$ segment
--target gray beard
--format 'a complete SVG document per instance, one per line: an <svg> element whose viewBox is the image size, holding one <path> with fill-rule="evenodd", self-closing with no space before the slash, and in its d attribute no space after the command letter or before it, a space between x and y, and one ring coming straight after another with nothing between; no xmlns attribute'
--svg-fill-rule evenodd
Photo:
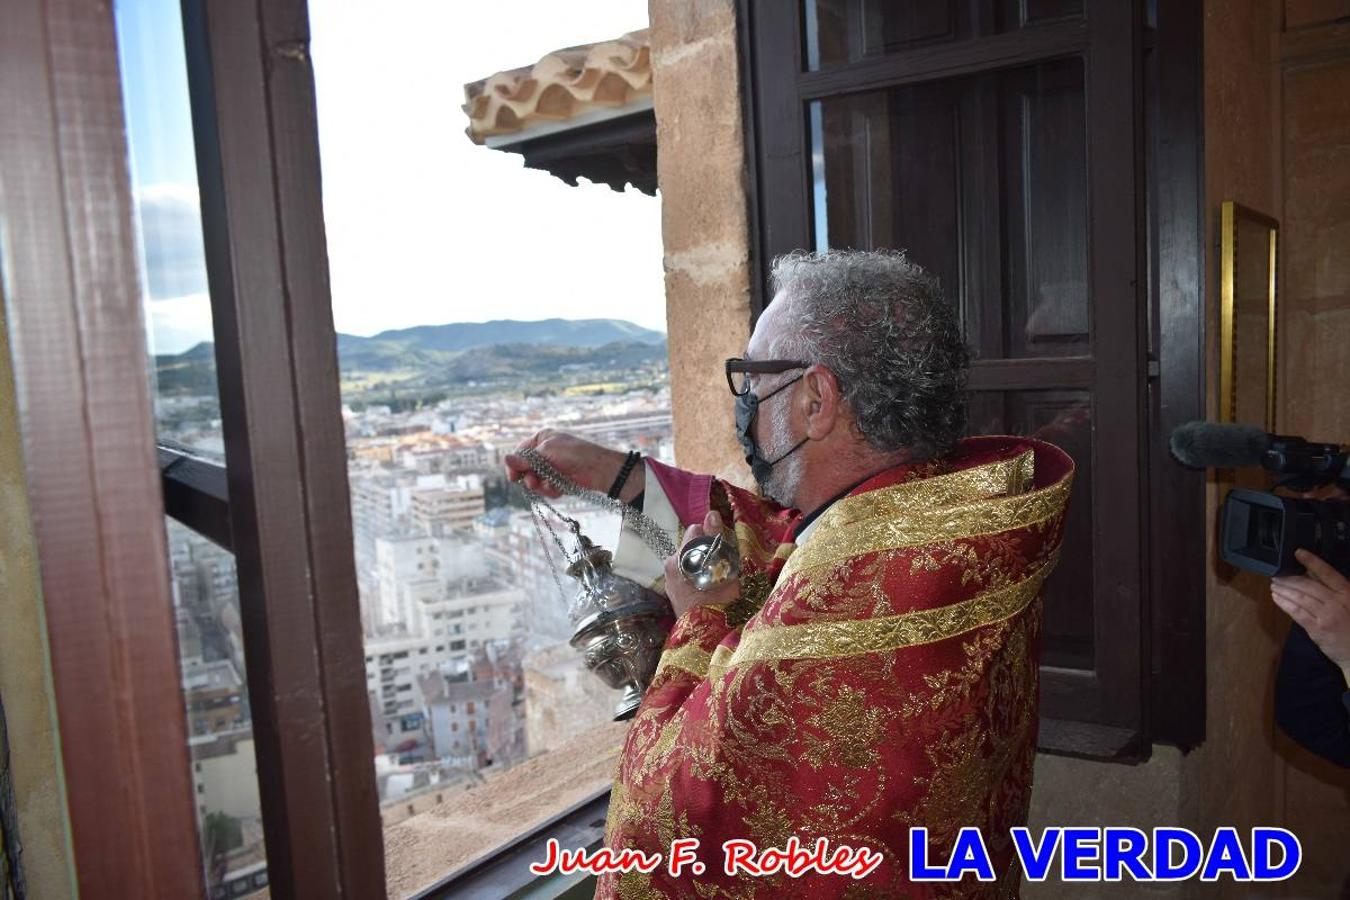
<svg viewBox="0 0 1350 900"><path fill-rule="evenodd" d="M763 495L785 508L795 508L795 501L803 476L803 458L798 450L774 465L768 477L761 486ZM793 443L790 432L790 405L786 403L775 404L769 415L769 437L776 450L768 454L769 458L775 458L792 447Z"/></svg>

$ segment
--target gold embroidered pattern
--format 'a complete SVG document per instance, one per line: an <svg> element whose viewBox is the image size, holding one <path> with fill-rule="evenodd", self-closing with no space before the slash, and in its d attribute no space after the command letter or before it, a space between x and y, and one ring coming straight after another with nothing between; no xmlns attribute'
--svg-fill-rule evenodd
<svg viewBox="0 0 1350 900"><path fill-rule="evenodd" d="M916 719L969 698L970 694L986 675L990 661L1005 642L1006 627L983 630L972 640L964 643L961 648L967 660L960 669L952 668L923 676L924 690L911 693L901 704L901 715L906 719Z"/></svg>
<svg viewBox="0 0 1350 900"><path fill-rule="evenodd" d="M1030 561L1026 559L1022 547L1021 535L1014 533L988 535L978 542L970 541L951 541L928 545L913 551L909 570L911 575L921 572L935 572L948 565L955 566L961 570L961 585L974 584L986 587L1003 587L1015 579L1017 573L1036 567L1045 560Z"/></svg>
<svg viewBox="0 0 1350 900"><path fill-rule="evenodd" d="M989 898L1018 890L1018 871L1008 828L1026 822L1035 745L1041 592L1058 556L1068 475L1054 488L1037 492L1032 481L1032 460L1041 456L1047 473L1071 471L1071 463L1053 448L1021 443L999 452L1013 459L957 472L937 464L923 467L909 482L840 501L844 513L784 561L783 516L764 522L764 510L745 499L735 510L745 570L742 605L759 609L741 627L732 604L687 619L661 662L659 679L630 728L615 782L606 837L610 845L665 852L674 836L697 836L712 853L728 837L749 837L763 848L796 834L809 847L816 837L881 851L886 861L865 883L828 886L830 895ZM727 878L711 867L702 880L674 879L663 872L602 875L596 895L607 900L650 900L657 896L742 900L746 898L806 896L816 887L783 876ZM949 853L955 822L982 828L1000 881L917 889L907 881L905 824L926 824L936 857ZM821 541L879 539L887 519L899 524L885 539L924 537L922 542L849 550L860 555L812 567L800 556ZM976 534L943 535L966 515Z"/></svg>
<svg viewBox="0 0 1350 900"><path fill-rule="evenodd" d="M791 590L782 593L784 600L760 619L759 625L778 625L789 613L819 621L863 618L893 614L897 611L891 606L891 598L881 589L881 579L890 561L877 555L862 561L848 561L829 569L815 572L809 577L800 577Z"/></svg>
<svg viewBox="0 0 1350 900"><path fill-rule="evenodd" d="M876 746L882 739L889 716L882 706L871 703L864 692L847 684L839 685L831 697L827 685L831 676L828 670L820 673L811 688L822 701L819 710L804 721L810 728L802 732L805 747L802 758L818 771L829 761L854 768L869 768L878 764L879 755Z"/></svg>
<svg viewBox="0 0 1350 900"><path fill-rule="evenodd" d="M719 678L729 667L734 653L733 649L725 645L719 645L712 654L707 672L708 678L713 679Z"/></svg>
<svg viewBox="0 0 1350 900"><path fill-rule="evenodd" d="M961 826L970 825L983 828L986 824L986 811L982 808L987 798L989 779L989 761L982 752L985 736L978 720L963 723L966 727L954 733L945 733L925 747L925 754L933 765L933 775L915 778L915 784L925 790L922 798L915 808L898 811L892 818L908 826L923 824L929 827L929 845L935 851L949 847Z"/></svg>
<svg viewBox="0 0 1350 900"><path fill-rule="evenodd" d="M685 719L685 710L680 710L663 724L656 739L642 755L641 763L634 772L634 779L639 782L645 781L668 757L683 726Z"/></svg>
<svg viewBox="0 0 1350 900"><path fill-rule="evenodd" d="M734 530L739 552L743 561L752 561L760 567L766 567L775 559L789 557L797 547L794 543L781 543L769 548L758 533L746 522L739 521L735 523Z"/></svg>
<svg viewBox="0 0 1350 900"><path fill-rule="evenodd" d="M841 622L820 622L747 631L742 636L739 646L727 662L728 667L772 659L825 658L887 651L943 640L1006 619L1020 611L1035 598L1054 565L1053 561L1022 580L1003 588L986 591L969 599L945 606L879 618ZM714 654L710 675L718 668L718 654Z"/></svg>
<svg viewBox="0 0 1350 900"><path fill-rule="evenodd" d="M945 540L980 537L1012 529L1039 525L1053 519L1063 511L1069 495L1072 477L1067 477L1046 488L1020 495L982 499L959 498L960 502L939 506L915 506L897 514L859 520L842 527L827 519L832 511L826 513L812 540L787 559L780 582L801 571L840 563L863 554L923 545ZM906 486L899 485L871 493L886 493Z"/></svg>
<svg viewBox="0 0 1350 900"><path fill-rule="evenodd" d="M687 672L701 679L707 674L712 655L691 641L678 648L665 650L660 658L653 682L670 673L669 669Z"/></svg>
<svg viewBox="0 0 1350 900"><path fill-rule="evenodd" d="M848 496L831 507L822 517L820 529L839 527L862 521L880 518L905 518L916 507L945 507L977 500L1024 493L1034 481L1034 451L1029 449L1012 458L943 474L909 480L883 489Z"/></svg>
<svg viewBox="0 0 1350 900"><path fill-rule="evenodd" d="M763 571L742 575L740 579L740 597L726 606L726 622L729 627L736 628L743 626L763 605L771 590L771 585L768 577ZM796 545L780 545L794 548Z"/></svg>
<svg viewBox="0 0 1350 900"><path fill-rule="evenodd" d="M657 890L652 884L652 878L649 874L633 871L620 874L617 884L617 897L621 900L667 900L664 892Z"/></svg>

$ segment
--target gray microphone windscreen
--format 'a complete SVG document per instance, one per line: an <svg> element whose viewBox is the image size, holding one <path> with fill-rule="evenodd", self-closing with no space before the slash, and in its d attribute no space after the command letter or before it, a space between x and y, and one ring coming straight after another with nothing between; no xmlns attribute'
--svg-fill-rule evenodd
<svg viewBox="0 0 1350 900"><path fill-rule="evenodd" d="M1179 426L1171 433L1170 446L1173 456L1184 465L1194 468L1207 468L1211 467L1232 468L1261 465L1263 455L1270 445L1271 435L1257 426L1212 423L1201 421L1192 421Z"/></svg>

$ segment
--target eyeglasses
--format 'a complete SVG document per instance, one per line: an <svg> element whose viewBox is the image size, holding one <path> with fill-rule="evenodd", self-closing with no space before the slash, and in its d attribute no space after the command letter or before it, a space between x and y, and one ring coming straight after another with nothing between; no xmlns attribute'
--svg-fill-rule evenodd
<svg viewBox="0 0 1350 900"><path fill-rule="evenodd" d="M740 396L747 394L750 389L750 380L748 376L754 374L777 374L795 369L808 368L813 363L797 360L747 360L740 358L731 358L726 360L725 367L728 385L733 395Z"/></svg>

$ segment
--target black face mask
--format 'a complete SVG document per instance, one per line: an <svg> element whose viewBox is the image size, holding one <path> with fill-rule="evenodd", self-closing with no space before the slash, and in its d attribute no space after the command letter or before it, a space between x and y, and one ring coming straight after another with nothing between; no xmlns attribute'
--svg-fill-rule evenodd
<svg viewBox="0 0 1350 900"><path fill-rule="evenodd" d="M753 428L759 405L787 388L804 376L805 372L781 385L762 398L758 397L752 390L736 397L735 406L735 415L738 440L746 453L746 460L757 483L763 489L774 465L785 459L806 443L806 437L775 459L769 460L764 457L753 435Z"/></svg>

